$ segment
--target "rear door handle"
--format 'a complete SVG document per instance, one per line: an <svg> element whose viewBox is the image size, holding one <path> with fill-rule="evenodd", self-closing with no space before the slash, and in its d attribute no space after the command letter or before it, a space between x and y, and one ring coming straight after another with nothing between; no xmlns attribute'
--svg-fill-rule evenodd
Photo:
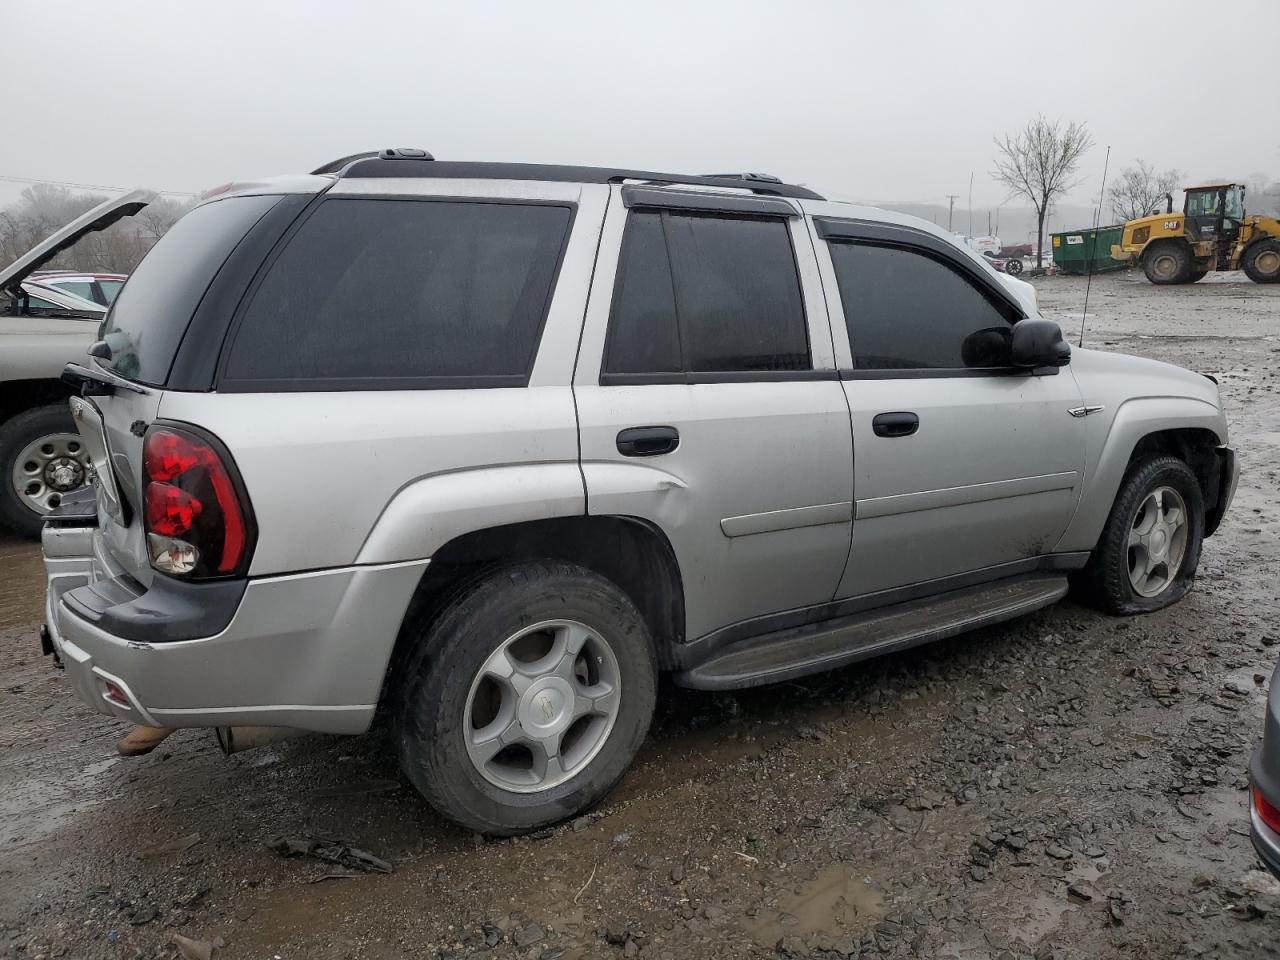
<svg viewBox="0 0 1280 960"><path fill-rule="evenodd" d="M872 423L874 432L877 436L889 438L907 437L915 433L919 426L919 417L916 413L901 411L903 412L888 412L879 414L874 417Z"/></svg>
<svg viewBox="0 0 1280 960"><path fill-rule="evenodd" d="M620 454L630 457L644 457L665 454L676 450L679 445L679 434L676 428L669 426L649 426L624 429L617 434L616 445Z"/></svg>

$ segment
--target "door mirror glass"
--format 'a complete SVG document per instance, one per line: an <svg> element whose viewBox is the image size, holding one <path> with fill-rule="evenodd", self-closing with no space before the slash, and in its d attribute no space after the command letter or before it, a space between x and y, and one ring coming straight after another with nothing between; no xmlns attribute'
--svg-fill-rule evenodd
<svg viewBox="0 0 1280 960"><path fill-rule="evenodd" d="M1030 369L1042 367L1060 367L1069 364L1071 349L1064 339L1059 325L1053 321L1037 317L1023 319L1014 325L1012 339L1012 361L1015 366Z"/></svg>

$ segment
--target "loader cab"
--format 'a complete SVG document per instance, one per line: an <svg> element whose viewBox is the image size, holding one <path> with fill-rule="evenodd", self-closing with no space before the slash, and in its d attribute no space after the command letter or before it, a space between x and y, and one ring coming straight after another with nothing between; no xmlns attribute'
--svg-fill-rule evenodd
<svg viewBox="0 0 1280 960"><path fill-rule="evenodd" d="M1212 241L1219 244L1233 242L1239 233L1244 214L1244 187L1238 184L1214 184L1187 188L1185 192L1184 212L1186 217L1186 230L1195 241Z"/></svg>

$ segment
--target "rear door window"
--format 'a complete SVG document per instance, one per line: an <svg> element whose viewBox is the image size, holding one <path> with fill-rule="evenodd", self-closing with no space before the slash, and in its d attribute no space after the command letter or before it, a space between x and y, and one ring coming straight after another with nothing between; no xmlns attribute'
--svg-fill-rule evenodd
<svg viewBox="0 0 1280 960"><path fill-rule="evenodd" d="M611 323L612 329L606 368L616 373L676 373L682 369L681 349L677 325L674 288L660 213L646 212L631 215L627 226L619 263Z"/></svg>
<svg viewBox="0 0 1280 960"><path fill-rule="evenodd" d="M570 206L534 203L329 198L304 222L253 292L237 328L223 369L222 387L240 390L401 388L464 386L515 386L527 384L573 214Z"/></svg>
<svg viewBox="0 0 1280 960"><path fill-rule="evenodd" d="M631 213L620 256L604 374L642 375L743 374L810 370L812 366L799 276L786 220L772 218L664 211Z"/></svg>

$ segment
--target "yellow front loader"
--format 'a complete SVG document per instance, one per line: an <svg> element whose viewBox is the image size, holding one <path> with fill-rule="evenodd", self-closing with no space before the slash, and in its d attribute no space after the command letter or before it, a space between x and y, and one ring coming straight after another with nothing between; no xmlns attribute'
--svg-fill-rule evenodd
<svg viewBox="0 0 1280 960"><path fill-rule="evenodd" d="M1210 272L1241 269L1256 283L1280 282L1280 220L1261 215L1246 216L1244 206L1245 187L1239 184L1208 184L1187 188L1183 212L1173 213L1171 196L1165 213L1157 212L1125 223L1120 244L1111 246L1113 259L1141 265L1148 279L1155 284L1194 283Z"/></svg>

